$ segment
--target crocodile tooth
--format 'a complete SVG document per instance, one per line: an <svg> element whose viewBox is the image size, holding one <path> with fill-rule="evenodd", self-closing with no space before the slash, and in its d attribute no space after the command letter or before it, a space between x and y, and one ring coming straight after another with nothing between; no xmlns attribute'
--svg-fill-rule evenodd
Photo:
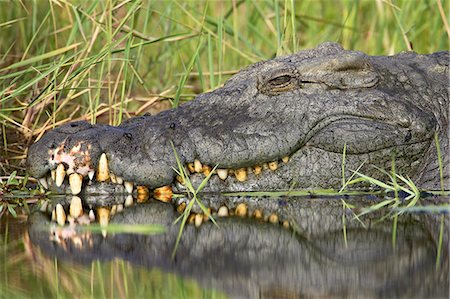
<svg viewBox="0 0 450 299"><path fill-rule="evenodd" d="M190 173L194 173L195 171L194 163L187 163L187 167Z"/></svg>
<svg viewBox="0 0 450 299"><path fill-rule="evenodd" d="M194 223L196 227L198 227L202 224L203 220L203 216L200 214L196 214L194 219Z"/></svg>
<svg viewBox="0 0 450 299"><path fill-rule="evenodd" d="M95 214L93 210L91 209L89 212L89 218L91 222L95 221Z"/></svg>
<svg viewBox="0 0 450 299"><path fill-rule="evenodd" d="M142 185L138 185L137 188L137 193L140 194L149 194L149 189L145 186Z"/></svg>
<svg viewBox="0 0 450 299"><path fill-rule="evenodd" d="M109 171L107 158L105 153L102 153L102 154L100 157L98 168L97 176L97 180L101 182L103 182L109 179Z"/></svg>
<svg viewBox="0 0 450 299"><path fill-rule="evenodd" d="M73 196L71 200L70 206L69 209L69 214L75 219L81 216L83 212L82 202L79 196Z"/></svg>
<svg viewBox="0 0 450 299"><path fill-rule="evenodd" d="M183 202L177 206L177 212L181 214L183 213L186 207L186 203L184 202Z"/></svg>
<svg viewBox="0 0 450 299"><path fill-rule="evenodd" d="M225 206L221 206L218 210L217 215L220 217L225 217L229 215L228 208Z"/></svg>
<svg viewBox="0 0 450 299"><path fill-rule="evenodd" d="M117 213L119 213L123 211L124 207L124 205L122 204L118 204L117 207Z"/></svg>
<svg viewBox="0 0 450 299"><path fill-rule="evenodd" d="M72 194L75 195L79 194L81 192L82 184L82 176L76 173L72 173L69 177L69 183Z"/></svg>
<svg viewBox="0 0 450 299"><path fill-rule="evenodd" d="M63 206L61 204L57 204L56 207L56 222L61 226L63 226L64 225L66 220L66 215Z"/></svg>
<svg viewBox="0 0 450 299"><path fill-rule="evenodd" d="M125 181L124 184L126 191L131 194L133 191L133 184L134 186L133 182Z"/></svg>
<svg viewBox="0 0 450 299"><path fill-rule="evenodd" d="M206 176L208 176L210 173L212 169L209 165L203 165L202 168L202 173Z"/></svg>
<svg viewBox="0 0 450 299"><path fill-rule="evenodd" d="M149 193L144 193L146 192L139 193L139 191L136 197L137 203L142 203L146 202L149 198Z"/></svg>
<svg viewBox="0 0 450 299"><path fill-rule="evenodd" d="M131 194L127 196L125 200L125 204L124 202L125 207L128 207L133 205L133 198Z"/></svg>
<svg viewBox="0 0 450 299"><path fill-rule="evenodd" d="M110 171L109 177L110 175L110 179L112 183L117 184L117 180L115 175L111 172Z"/></svg>
<svg viewBox="0 0 450 299"><path fill-rule="evenodd" d="M117 184L118 184L122 185L124 181L123 178L117 175L116 174L116 178Z"/></svg>
<svg viewBox="0 0 450 299"><path fill-rule="evenodd" d="M184 185L184 180L182 176L178 175L177 174L176 179L181 185Z"/></svg>
<svg viewBox="0 0 450 299"><path fill-rule="evenodd" d="M253 217L256 219L262 219L263 217L263 212L259 209L255 209L255 211L253 213Z"/></svg>
<svg viewBox="0 0 450 299"><path fill-rule="evenodd" d="M197 159L195 159L194 162L194 171L197 173L201 173L202 171L202 166L201 162Z"/></svg>
<svg viewBox="0 0 450 299"><path fill-rule="evenodd" d="M282 160L284 163L288 163L289 161L289 156L286 156L282 158Z"/></svg>
<svg viewBox="0 0 450 299"><path fill-rule="evenodd" d="M56 222L56 208L52 210L51 216L51 220L52 222Z"/></svg>
<svg viewBox="0 0 450 299"><path fill-rule="evenodd" d="M110 213L111 216L114 216L116 214L117 210L117 205L113 205L111 208Z"/></svg>
<svg viewBox="0 0 450 299"><path fill-rule="evenodd" d="M235 170L235 176L238 181L243 182L247 180L247 172L246 168L240 168Z"/></svg>
<svg viewBox="0 0 450 299"><path fill-rule="evenodd" d="M242 203L238 204L235 210L235 212L236 216L243 217L245 217L247 214L247 205L245 203Z"/></svg>
<svg viewBox="0 0 450 299"><path fill-rule="evenodd" d="M253 169L253 171L255 175L259 175L262 171L262 166L256 165L258 166L254 166Z"/></svg>
<svg viewBox="0 0 450 299"><path fill-rule="evenodd" d="M275 171L278 167L278 162L276 161L272 161L274 162L269 162L268 165L269 169L273 171Z"/></svg>
<svg viewBox="0 0 450 299"><path fill-rule="evenodd" d="M225 180L227 179L228 175L228 170L226 169L217 169L216 172L217 170L217 175L218 175L220 179Z"/></svg>
<svg viewBox="0 0 450 299"><path fill-rule="evenodd" d="M57 170L53 169L51 171L51 178L54 182L56 179L56 171Z"/></svg>
<svg viewBox="0 0 450 299"><path fill-rule="evenodd" d="M277 224L279 221L278 216L275 214L271 214L268 219L269 222L273 224Z"/></svg>
<svg viewBox="0 0 450 299"><path fill-rule="evenodd" d="M88 173L89 180L92 181L94 177L95 173L95 171L94 170L90 170Z"/></svg>
<svg viewBox="0 0 450 299"><path fill-rule="evenodd" d="M193 224L196 216L196 213L192 213L188 216L187 221L188 224Z"/></svg>
<svg viewBox="0 0 450 299"><path fill-rule="evenodd" d="M69 167L66 171L66 175L69 175L74 173L74 171L72 167Z"/></svg>
<svg viewBox="0 0 450 299"><path fill-rule="evenodd" d="M63 163L59 164L56 170L56 174L55 183L57 187L61 187L62 184L64 180L65 176L65 169Z"/></svg>
<svg viewBox="0 0 450 299"><path fill-rule="evenodd" d="M40 207L40 211L42 212L46 212L47 210L48 205L48 201L46 200L44 200L41 205Z"/></svg>
<svg viewBox="0 0 450 299"><path fill-rule="evenodd" d="M172 198L172 194L173 194L171 186L164 186L154 189L154 198L160 201L166 202L170 202Z"/></svg>
<svg viewBox="0 0 450 299"><path fill-rule="evenodd" d="M99 207L97 210L97 215L100 226L103 228L107 227L109 222L110 216L110 210L107 208L103 207ZM106 230L102 230L102 233L103 237L106 237Z"/></svg>
<svg viewBox="0 0 450 299"><path fill-rule="evenodd" d="M286 220L284 221L283 221L282 225L283 227L288 229L290 226L289 222Z"/></svg>
<svg viewBox="0 0 450 299"><path fill-rule="evenodd" d="M38 180L40 184L41 184L44 189L48 189L48 186L46 177L43 177Z"/></svg>

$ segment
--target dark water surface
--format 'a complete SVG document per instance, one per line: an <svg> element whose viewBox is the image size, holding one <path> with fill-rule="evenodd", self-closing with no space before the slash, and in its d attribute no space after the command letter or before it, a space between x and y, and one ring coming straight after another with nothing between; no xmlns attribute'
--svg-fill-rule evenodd
<svg viewBox="0 0 450 299"><path fill-rule="evenodd" d="M354 219L354 211L344 208L344 204L360 207L367 206L368 199L346 198L344 203L341 198L286 198L282 200L253 198L249 208L260 205L279 213L279 225L247 217L243 218L235 217L217 218L218 227L209 221L198 227L186 225L174 259L172 254L180 226L171 224L179 215L171 205L153 201L128 207L111 218L110 224L161 225L166 228L164 233L146 234L110 232L105 237L100 233L82 230L80 226L62 229L50 223L48 213L34 212L30 217L28 226L26 217L2 217L0 225L0 280L0 297L5 298L37 297L116 298L359 298L449 298L449 241L448 214L419 212L407 213L395 220L391 217L381 220L387 211L374 213L361 217L361 222ZM289 220L290 228L283 227L282 220ZM439 249L440 237L443 243Z"/></svg>

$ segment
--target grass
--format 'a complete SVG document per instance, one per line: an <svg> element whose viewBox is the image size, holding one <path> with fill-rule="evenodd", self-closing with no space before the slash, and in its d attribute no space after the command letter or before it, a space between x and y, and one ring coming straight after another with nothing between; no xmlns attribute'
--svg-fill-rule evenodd
<svg viewBox="0 0 450 299"><path fill-rule="evenodd" d="M177 1L95 0L91 1L19 1L2 3L5 9L0 9L0 159L1 191L4 195L0 201L1 210L13 213L18 205L29 203L30 199L15 201L4 196L23 194L26 180L24 162L28 145L47 130L70 121L83 119L95 123L118 124L128 117L157 111L169 100L171 106L176 106L193 98L196 94L214 89L244 66L262 60L316 46L323 41L337 41L346 48L359 50L371 55L389 55L412 48L420 54L449 49L449 17L444 10L450 6L449 0L341 1L320 0L314 1L275 0L259 1ZM378 182L363 176L357 170L348 178L342 175L343 187L340 194L355 194L344 188L357 180L365 180L397 193L401 186L411 191L410 203L416 201L416 190L409 180L390 173L391 182ZM336 190L317 190L314 195L336 195ZM193 204L198 201L196 188L189 188ZM288 195L309 195L312 191L289 191ZM419 207L408 207L404 210L393 201L395 211L408 211ZM255 197L269 194L252 193Z"/></svg>
<svg viewBox="0 0 450 299"><path fill-rule="evenodd" d="M195 94L213 89L219 86L232 74L244 66L257 61L311 47L327 40L341 42L345 48L357 49L373 55L392 54L413 47L416 51L424 53L448 48L448 22L441 7L448 7L449 1L335 1L331 6L329 1L239 1L235 2L217 1L118 1L107 0L103 1L57 1L11 2L0 13L0 118L2 129L2 156L6 157L0 162L6 176L15 171L24 176L23 160L26 154L26 145L49 129L66 122L77 119L113 124L117 124L128 117L154 110L146 101L170 99L174 106L191 99ZM12 136L17 131L22 137L18 140Z"/></svg>

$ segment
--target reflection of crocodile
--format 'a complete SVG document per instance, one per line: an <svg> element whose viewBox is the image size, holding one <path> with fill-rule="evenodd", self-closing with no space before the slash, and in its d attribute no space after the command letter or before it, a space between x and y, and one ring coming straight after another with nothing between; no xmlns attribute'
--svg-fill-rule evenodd
<svg viewBox="0 0 450 299"><path fill-rule="evenodd" d="M369 228L365 229L343 207L340 199L283 198L283 203L276 204L277 200L258 198L257 204L278 215L282 219L289 218L295 232L270 223L247 218L217 218L219 228L208 222L197 228L193 226L185 226L175 259L170 259L180 227L171 223L178 217L171 205L155 202L151 202L126 208L111 219L111 224L160 224L166 226L166 233L157 235L109 234L104 238L99 234L88 234L83 230L71 236L62 234L55 240L48 230L43 230L41 225L48 222L49 217L40 212L30 215L29 234L32 242L40 247L45 254L61 259L87 263L97 259L104 260L123 259L140 266L161 269L194 279L205 287L219 289L232 297L245 298L322 298L326 297L405 298L448 298L449 293L448 253L443 245L440 267L436 270L437 238L439 231L439 220L434 223L423 215L407 215L398 218L396 245L392 243L392 221L380 222L376 214L361 218ZM359 206L366 204L372 200L357 200L350 198L346 202ZM342 215L346 215L346 227L348 246L344 243ZM445 227L443 244L448 243L448 231ZM86 198L86 202L99 202L95 199ZM215 200L203 199L209 203ZM59 227L55 230L68 229ZM252 199L241 199L248 202Z"/></svg>
<svg viewBox="0 0 450 299"><path fill-rule="evenodd" d="M442 52L426 55L403 53L390 57L371 57L359 52L343 50L338 44L326 43L314 49L255 64L241 71L215 91L200 95L194 100L175 109L163 112L158 115L133 118L116 127L76 122L65 125L48 133L28 150L28 171L45 185L56 180L58 186L70 181L73 194L80 193L82 180L92 179L98 166L97 181L126 182L125 187L131 191L133 184L154 188L172 184L177 176L173 168L177 167L172 142L182 162L192 172L192 180L197 182L215 166L219 168L206 187L210 190L265 190L317 187L338 187L342 180L342 161L344 145L346 149L345 164L347 177L363 163L362 173L380 178L380 172L370 165L385 169L391 169L391 160L395 158L397 172L409 176L423 188L437 188L440 184L437 154L434 138L435 132L439 138L443 160L445 181L448 179L449 164L448 115L448 74L449 52Z"/></svg>

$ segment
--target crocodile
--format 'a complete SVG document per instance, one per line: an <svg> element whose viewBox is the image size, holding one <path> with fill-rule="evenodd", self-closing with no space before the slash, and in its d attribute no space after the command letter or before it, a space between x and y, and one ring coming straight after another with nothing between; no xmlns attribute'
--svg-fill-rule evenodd
<svg viewBox="0 0 450 299"><path fill-rule="evenodd" d="M206 176L210 177L203 191L235 191L288 190L294 188L340 188L345 180L358 172L381 180L395 163L395 172L411 179L422 189L438 189L448 187L449 173L449 51L444 51L423 55L412 52L403 52L393 56L370 56L358 51L345 50L339 44L327 42L315 48L253 64L235 74L221 88L199 95L193 100L153 116L145 115L128 119L118 126L92 124L82 121L68 123L48 132L28 149L27 168L30 175L39 179L45 188L59 188L74 194L101 190L105 192L133 192L150 189L163 196L174 190L183 190L184 177L179 172L186 173L193 185L200 185ZM356 187L370 187L362 183Z"/></svg>

